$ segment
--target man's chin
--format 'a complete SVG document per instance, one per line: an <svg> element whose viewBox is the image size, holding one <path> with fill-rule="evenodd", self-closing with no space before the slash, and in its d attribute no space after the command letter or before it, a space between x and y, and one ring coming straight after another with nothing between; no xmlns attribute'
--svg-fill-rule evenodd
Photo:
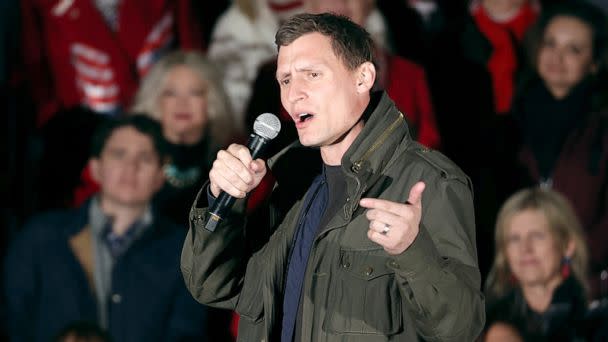
<svg viewBox="0 0 608 342"><path fill-rule="evenodd" d="M308 147L319 147L320 145L319 143L305 138L299 137L299 141L301 145Z"/></svg>
<svg viewBox="0 0 608 342"><path fill-rule="evenodd" d="M128 195L121 195L123 196L118 195L108 199L112 201L115 205L119 205L125 207L138 207L145 206L149 203L150 199L146 199L142 196Z"/></svg>

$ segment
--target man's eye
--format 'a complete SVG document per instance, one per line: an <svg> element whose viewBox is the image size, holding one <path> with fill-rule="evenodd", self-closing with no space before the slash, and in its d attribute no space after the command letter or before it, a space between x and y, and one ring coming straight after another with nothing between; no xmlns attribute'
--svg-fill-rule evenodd
<svg viewBox="0 0 608 342"><path fill-rule="evenodd" d="M139 160L144 163L148 164L155 163L157 160L156 156L151 154L145 154L141 156L140 156Z"/></svg>
<svg viewBox="0 0 608 342"><path fill-rule="evenodd" d="M283 85L288 85L290 81L289 79L284 79L279 82Z"/></svg>
<svg viewBox="0 0 608 342"><path fill-rule="evenodd" d="M319 76L319 73L317 72L312 72L310 73L311 77L315 78Z"/></svg>

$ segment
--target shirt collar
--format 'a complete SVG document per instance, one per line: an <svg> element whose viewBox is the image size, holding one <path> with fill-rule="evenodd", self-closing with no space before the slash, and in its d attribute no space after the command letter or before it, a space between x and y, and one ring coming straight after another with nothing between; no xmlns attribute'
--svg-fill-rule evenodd
<svg viewBox="0 0 608 342"><path fill-rule="evenodd" d="M95 235L100 236L107 234L107 228L112 226L113 218L102 211L99 198L100 197L96 196L90 201L89 212L89 225ZM133 234L134 236L138 236L149 227L152 225L153 221L152 209L149 204L145 209L141 217L132 223L125 234L131 234L136 232L128 233L133 229L137 230L137 234Z"/></svg>

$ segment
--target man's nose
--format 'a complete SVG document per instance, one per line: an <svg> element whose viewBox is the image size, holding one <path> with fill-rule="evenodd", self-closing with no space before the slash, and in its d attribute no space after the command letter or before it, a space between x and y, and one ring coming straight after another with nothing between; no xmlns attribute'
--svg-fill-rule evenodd
<svg viewBox="0 0 608 342"><path fill-rule="evenodd" d="M126 157L124 161L124 166L127 170L132 171L137 171L140 165L140 160L136 157Z"/></svg>

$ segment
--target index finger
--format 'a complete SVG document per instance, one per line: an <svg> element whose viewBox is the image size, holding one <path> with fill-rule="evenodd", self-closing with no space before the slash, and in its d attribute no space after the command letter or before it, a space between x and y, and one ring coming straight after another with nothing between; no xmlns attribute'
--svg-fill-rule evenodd
<svg viewBox="0 0 608 342"><path fill-rule="evenodd" d="M406 204L396 202L382 199L372 198L364 198L360 200L360 205L368 209L378 209L392 213L396 215L401 215L402 210Z"/></svg>

